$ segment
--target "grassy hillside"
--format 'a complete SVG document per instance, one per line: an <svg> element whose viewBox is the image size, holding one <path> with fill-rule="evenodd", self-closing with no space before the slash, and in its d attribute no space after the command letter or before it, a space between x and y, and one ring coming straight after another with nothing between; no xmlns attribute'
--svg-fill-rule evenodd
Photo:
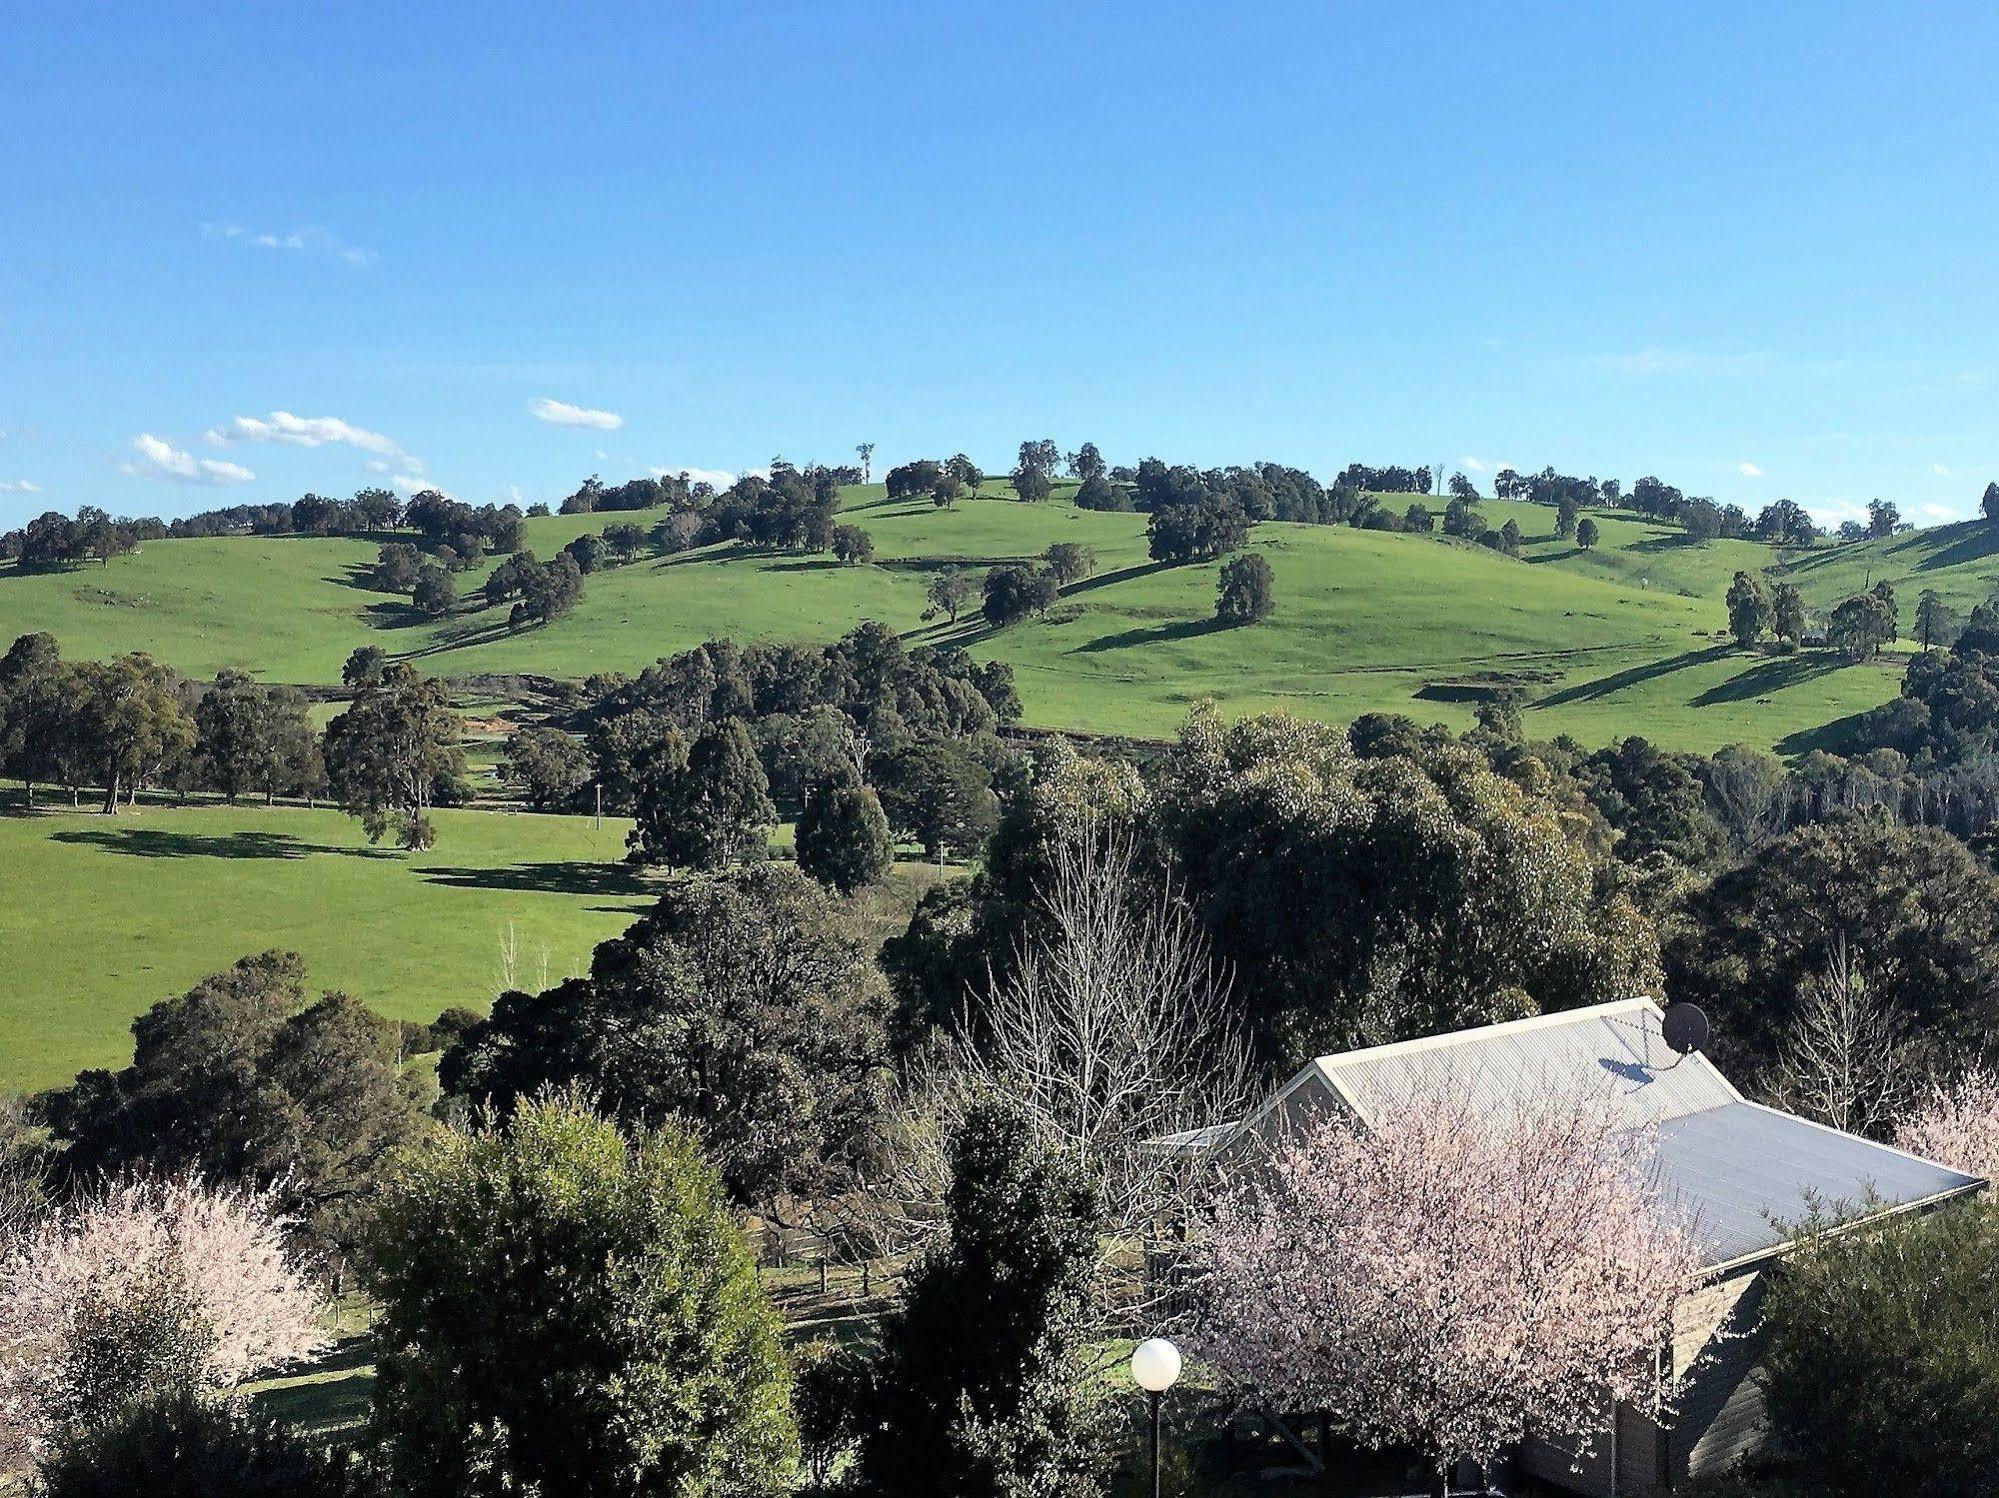
<svg viewBox="0 0 1999 1498"><path fill-rule="evenodd" d="M1250 630L1220 631L1211 622L1216 566L1158 567L1145 558L1145 517L1077 511L1063 485L1049 505L1020 505L995 485L951 511L886 499L879 485L848 490L846 515L873 534L877 561L866 567L725 546L596 573L575 612L551 627L515 634L473 595L447 620L429 621L359 583L375 546L356 540L244 538L155 542L109 566L27 577L0 567L0 642L27 628L51 629L74 656L144 647L190 675L234 665L275 680L330 684L351 649L372 642L441 675L520 671L579 678L597 670L632 670L710 636L819 642L878 617L920 642L953 641L1015 665L1030 725L1155 736L1173 731L1194 699L1212 695L1238 711L1278 705L1333 720L1385 709L1461 725L1470 721L1468 681L1503 673L1534 693L1533 730L1599 742L1636 731L1671 745L1705 749L1740 740L1795 752L1823 739L1825 726L1894 694L1893 666L1845 667L1819 656L1773 661L1722 649L1723 595L1735 570L1778 566L1821 609L1885 574L1912 593L1932 585L1966 608L1999 582L1999 555L1981 527L1961 526L1786 558L1752 542L1689 545L1680 529L1613 511L1594 512L1603 538L1589 553L1554 537L1551 508L1485 500L1489 523L1517 519L1526 540L1521 561L1438 538L1268 523L1253 534L1277 574L1277 612ZM1101 566L1047 617L993 635L969 619L956 628L921 621L926 587L938 567L1037 557L1059 539L1093 546ZM650 513L549 517L528 522L528 545L545 558L578 533ZM476 595L483 568L460 578L461 594Z"/></svg>
<svg viewBox="0 0 1999 1498"><path fill-rule="evenodd" d="M248 953L278 946L301 951L314 986L346 989L389 1016L426 1020L455 1003L483 1008L497 991L502 939L512 928L523 983L540 979L544 952L553 979L584 970L594 944L622 930L648 901L645 883L618 865L626 824L609 819L597 830L589 819L440 811L438 848L415 856L368 846L355 821L334 811L213 807L177 809L146 805L116 818L60 812L0 817L0 863L16 896L0 902L0 945L12 955L9 979L0 989L0 1090L37 1088L66 1081L81 1066L119 1066L130 1057L130 1019L150 1005Z"/></svg>

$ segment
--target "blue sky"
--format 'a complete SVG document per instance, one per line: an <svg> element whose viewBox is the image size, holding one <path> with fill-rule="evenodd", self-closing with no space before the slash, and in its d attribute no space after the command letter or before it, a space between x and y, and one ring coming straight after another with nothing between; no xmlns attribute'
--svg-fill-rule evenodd
<svg viewBox="0 0 1999 1498"><path fill-rule="evenodd" d="M400 478L477 501L560 497L585 476L845 458L866 438L884 461L963 450L997 470L1024 436L1096 441L1113 461L1292 461L1327 476L1347 461L1536 466L1667 481L1751 507L1788 495L1835 519L1878 493L1922 522L1968 513L1999 465L1999 9L1986 5L850 5L829 3L576 8L442 5L14 7L0 75L0 522L82 503L162 515Z"/></svg>

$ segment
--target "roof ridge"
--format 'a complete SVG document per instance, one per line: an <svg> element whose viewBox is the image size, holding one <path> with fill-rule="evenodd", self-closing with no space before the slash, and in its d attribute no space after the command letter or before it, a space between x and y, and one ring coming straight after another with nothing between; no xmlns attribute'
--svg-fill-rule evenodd
<svg viewBox="0 0 1999 1498"><path fill-rule="evenodd" d="M1641 995L1577 1008L1539 1013L1519 1018L1315 1057L1313 1062L1327 1069L1348 1062L1378 1060L1389 1056L1402 1055L1533 1029L1554 1027L1632 1010L1642 1010L1660 1016L1659 1006L1648 996Z"/></svg>

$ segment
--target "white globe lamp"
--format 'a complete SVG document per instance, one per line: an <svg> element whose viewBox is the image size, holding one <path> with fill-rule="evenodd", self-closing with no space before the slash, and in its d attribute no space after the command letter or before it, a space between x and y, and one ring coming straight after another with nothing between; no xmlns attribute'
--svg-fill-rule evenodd
<svg viewBox="0 0 1999 1498"><path fill-rule="evenodd" d="M1162 1395L1176 1383L1182 1370L1182 1356L1175 1344L1164 1337L1153 1337L1139 1343L1132 1354L1131 1370L1134 1381L1147 1394L1149 1405L1149 1440L1153 1498L1159 1498L1161 1487L1159 1451Z"/></svg>

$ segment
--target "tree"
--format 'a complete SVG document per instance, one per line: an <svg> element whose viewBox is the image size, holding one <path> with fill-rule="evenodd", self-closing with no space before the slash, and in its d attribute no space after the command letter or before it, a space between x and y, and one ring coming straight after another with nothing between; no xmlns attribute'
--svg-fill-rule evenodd
<svg viewBox="0 0 1999 1498"><path fill-rule="evenodd" d="M1053 439L1043 439L1022 441L1018 451L1017 472L1037 472L1051 478L1061 460L1059 449Z"/></svg>
<svg viewBox="0 0 1999 1498"><path fill-rule="evenodd" d="M1703 1005L1716 1023L1716 1055L1750 1082L1761 1082L1782 1053L1802 996L1845 954L1864 973L1870 1004L1900 1016L1908 1037L1940 1057L1977 1058L1985 1053L1999 1015L1999 884L1958 840L1935 828L1903 828L1858 818L1846 822L1805 827L1778 838L1692 896L1665 954L1670 993Z"/></svg>
<svg viewBox="0 0 1999 1498"><path fill-rule="evenodd" d="M1898 507L1892 502L1876 498L1869 501L1867 509L1867 534L1872 538L1880 538L1892 535L1901 523Z"/></svg>
<svg viewBox="0 0 1999 1498"><path fill-rule="evenodd" d="M1022 1111L996 1099L973 1108L951 1143L945 1241L932 1247L907 1271L903 1303L886 1319L868 1393L860 1452L861 1475L882 1498L922 1498L943 1492L964 1498L1040 1493L1096 1498L1112 1462L1116 1432L1098 1380L1087 1367L1087 1333L1096 1251L1096 1202L1083 1173L1040 1139Z"/></svg>
<svg viewBox="0 0 1999 1498"><path fill-rule="evenodd" d="M304 782L317 744L304 695L295 686L265 687L240 672L224 671L196 703L194 715L198 747L211 782L233 805L241 791L261 789L269 806L279 790L292 790Z"/></svg>
<svg viewBox="0 0 1999 1498"><path fill-rule="evenodd" d="M634 811L636 824L627 838L633 861L703 869L723 868L737 861L762 858L777 817L769 795L769 783L742 719L729 718L705 726L681 761L659 756L641 771Z"/></svg>
<svg viewBox="0 0 1999 1498"><path fill-rule="evenodd" d="M1486 530L1486 523L1483 516L1475 507L1471 498L1460 495L1453 497L1445 507L1442 529L1445 535L1475 540Z"/></svg>
<svg viewBox="0 0 1999 1498"><path fill-rule="evenodd" d="M980 589L979 581L966 569L954 566L942 567L933 577L928 588L927 598L931 607L945 612L951 623L955 624L962 609Z"/></svg>
<svg viewBox="0 0 1999 1498"><path fill-rule="evenodd" d="M174 1390L209 1392L231 1389L252 1375L309 1358L328 1343L319 1325L322 1306L285 1250L283 1219L273 1194L249 1188L214 1188L192 1178L159 1181L126 1178L84 1194L67 1209L29 1223L0 1247L0 1411L0 1470L10 1469L60 1430L115 1409L133 1397Z"/></svg>
<svg viewBox="0 0 1999 1498"><path fill-rule="evenodd" d="M1736 571L1726 598L1731 630L1737 645L1742 648L1752 648L1769 628L1774 613L1769 591L1761 575L1745 571Z"/></svg>
<svg viewBox="0 0 1999 1498"><path fill-rule="evenodd" d="M173 675L145 654L130 654L103 663L87 662L76 666L68 687L75 695L70 704L71 730L78 753L97 768L99 781L105 788L104 812L116 814L121 787L137 789L191 749L196 740L195 724L176 693Z"/></svg>
<svg viewBox="0 0 1999 1498"><path fill-rule="evenodd" d="M1699 1257L1676 1221L1647 1196L1643 1144L1601 1104L1540 1098L1528 1093L1517 1111L1482 1110L1463 1095L1412 1098L1367 1126L1341 1114L1277 1142L1262 1190L1246 1184L1225 1198L1196 1255L1198 1350L1231 1381L1273 1408L1322 1410L1336 1429L1365 1446L1412 1446L1431 1460L1434 1494L1461 1459L1485 1463L1529 1429L1592 1434L1602 1426L1606 1401L1652 1401L1656 1353Z"/></svg>
<svg viewBox="0 0 1999 1498"><path fill-rule="evenodd" d="M1238 550L1247 540L1250 522L1246 513L1234 497L1208 496L1155 509L1148 522L1148 554L1155 560L1174 562L1212 559Z"/></svg>
<svg viewBox="0 0 1999 1498"><path fill-rule="evenodd" d="M1576 544L1581 551L1588 551L1595 548L1599 541L1600 533L1596 520L1586 516L1579 519L1575 533Z"/></svg>
<svg viewBox="0 0 1999 1498"><path fill-rule="evenodd" d="M856 445L855 452L861 463L863 483L872 482L872 456L877 447L875 442L864 442Z"/></svg>
<svg viewBox="0 0 1999 1498"><path fill-rule="evenodd" d="M985 481L985 474L962 452L945 461L944 470L958 478L967 494L974 494Z"/></svg>
<svg viewBox="0 0 1999 1498"><path fill-rule="evenodd" d="M1077 1164L1092 1184L1113 1251L1130 1249L1178 1192L1171 1163L1157 1148L1159 1138L1239 1116L1248 1104L1253 1074L1246 1040L1231 1010L1229 976L1213 958L1199 919L1169 877L1156 885L1137 834L1099 818L1063 827L1034 895L1034 910L1007 970L988 976L986 991L964 1014L957 1039L957 1064L972 1096L1006 1097L1021 1106L1058 1155Z"/></svg>
<svg viewBox="0 0 1999 1498"><path fill-rule="evenodd" d="M1261 1060L1273 1066L1366 1043L1437 1033L1506 1018L1661 991L1655 936L1624 895L1600 891L1590 853L1567 833L1551 805L1492 772L1484 753L1452 743L1362 760L1340 729L1271 713L1224 725L1211 710L1196 710L1160 770L1154 819L1220 959L1236 968L1242 1011Z"/></svg>
<svg viewBox="0 0 1999 1498"><path fill-rule="evenodd" d="M1218 582L1216 618L1225 624L1234 625L1253 623L1267 616L1273 607L1273 572L1267 560L1259 553L1232 558L1222 567Z"/></svg>
<svg viewBox="0 0 1999 1498"><path fill-rule="evenodd" d="M323 751L332 791L344 809L360 819L371 843L393 833L400 846L414 851L429 848L436 839L429 813L438 780L463 774L460 723L442 683L422 677L407 663L388 666L375 683L360 687L351 706L328 724Z"/></svg>
<svg viewBox="0 0 1999 1498"><path fill-rule="evenodd" d="M1556 534L1559 538L1567 538L1574 535L1578 527L1579 507L1575 499L1565 493L1557 500L1557 511Z"/></svg>
<svg viewBox="0 0 1999 1498"><path fill-rule="evenodd" d="M847 894L879 881L893 865L894 843L879 799L873 790L843 779L819 782L807 795L796 833L796 855L800 868L822 883Z"/></svg>
<svg viewBox="0 0 1999 1498"><path fill-rule="evenodd" d="M1103 477L1109 470L1095 443L1085 441L1076 451L1069 454L1066 461L1069 474L1080 481L1087 481L1093 477Z"/></svg>
<svg viewBox="0 0 1999 1498"><path fill-rule="evenodd" d="M355 688L372 685L378 682L388 663L387 653L379 646L369 645L355 648L350 654L342 667L342 683Z"/></svg>
<svg viewBox="0 0 1999 1498"><path fill-rule="evenodd" d="M1409 505L1403 517L1403 528L1410 532L1427 534L1434 531L1436 523L1435 516L1429 508L1419 502Z"/></svg>
<svg viewBox="0 0 1999 1498"><path fill-rule="evenodd" d="M599 570L602 566L608 549L601 535L587 532L576 537L564 546L563 553L572 559L581 573L586 576Z"/></svg>
<svg viewBox="0 0 1999 1498"><path fill-rule="evenodd" d="M424 561L415 546L405 542L384 544L379 550L377 562L369 575L369 585L377 591L402 594L411 592L420 578Z"/></svg>
<svg viewBox="0 0 1999 1498"><path fill-rule="evenodd" d="M1040 468L1020 468L1010 476L1010 482L1020 500L1028 502L1045 502L1052 494L1052 482L1047 470Z"/></svg>
<svg viewBox="0 0 1999 1498"><path fill-rule="evenodd" d="M671 1118L694 1130L736 1202L765 1206L781 1195L807 1197L850 1190L876 1156L888 1082L884 986L854 928L825 891L794 868L761 864L732 874L676 880L653 909L621 937L598 945L588 974L540 994L504 993L488 1021L469 1030L442 1058L439 1077L450 1093L509 1112L552 1087L583 1085L612 1117L634 1128Z"/></svg>
<svg viewBox="0 0 1999 1498"><path fill-rule="evenodd" d="M205 978L182 996L158 1002L133 1022L134 1060L120 1072L84 1071L69 1089L51 1095L45 1110L73 1177L126 1172L186 1175L271 1189L290 1218L304 1220L322 1245L345 1238L355 1203L366 1197L390 1154L424 1131L426 1098L419 1078L401 1072L394 1028L347 994L329 993L309 1001L300 956L274 949Z"/></svg>
<svg viewBox="0 0 1999 1498"><path fill-rule="evenodd" d="M1075 493L1074 502L1078 509L1109 512L1130 512L1134 507L1132 497L1125 487L1101 473L1084 479Z"/></svg>
<svg viewBox="0 0 1999 1498"><path fill-rule="evenodd" d="M627 1139L572 1098L527 1100L505 1125L446 1135L408 1161L383 1202L371 1252L377 1361L372 1420L394 1491L429 1498L476 1492L607 1493L745 1498L784 1493L797 1443L789 1409L790 1378L775 1317L713 1173L688 1137L671 1129Z"/></svg>
<svg viewBox="0 0 1999 1498"><path fill-rule="evenodd" d="M1475 502L1480 497L1475 485L1461 472L1454 472L1450 478L1448 492L1454 498Z"/></svg>
<svg viewBox="0 0 1999 1498"><path fill-rule="evenodd" d="M613 558L620 562L630 562L647 543L647 533L644 527L631 522L622 522L607 526L602 533L603 539Z"/></svg>
<svg viewBox="0 0 1999 1498"><path fill-rule="evenodd" d="M939 742L919 742L869 767L891 827L916 839L931 859L940 860L947 849L967 854L985 840L997 820L997 805L991 789L991 775L983 766L952 745Z"/></svg>
<svg viewBox="0 0 1999 1498"><path fill-rule="evenodd" d="M873 561L874 547L871 536L863 527L852 525L841 525L834 529L832 547L835 556L844 566Z"/></svg>
<svg viewBox="0 0 1999 1498"><path fill-rule="evenodd" d="M1772 593L1771 631L1779 639L1796 643L1801 641L1805 628L1805 612L1802 594L1795 585L1787 582L1778 582Z"/></svg>
<svg viewBox="0 0 1999 1498"><path fill-rule="evenodd" d="M1989 1181L1999 1178L1999 1077L1984 1069L1973 1069L1949 1083L1934 1083L1898 1123L1892 1139L1897 1148Z"/></svg>
<svg viewBox="0 0 1999 1498"><path fill-rule="evenodd" d="M1773 1090L1788 1110L1848 1133L1871 1134L1881 1130L1904 1108L1913 1074L1902 1014L1876 996L1841 933L1823 972L1808 978L1800 993L1778 1059Z"/></svg>
<svg viewBox="0 0 1999 1498"><path fill-rule="evenodd" d="M1920 596L1915 616L1915 629L1923 650L1926 654L1934 646L1948 647L1955 639L1962 626L1956 614L1934 589L1925 589Z"/></svg>
<svg viewBox="0 0 1999 1498"><path fill-rule="evenodd" d="M545 567L536 567L522 572L522 597L509 614L509 629L519 629L534 624L548 624L563 616L581 598L583 590L583 573L574 556L565 551Z"/></svg>
<svg viewBox="0 0 1999 1498"><path fill-rule="evenodd" d="M1999 481L1987 483L1981 499L1981 513L1988 521L1999 521Z"/></svg>
<svg viewBox="0 0 1999 1498"><path fill-rule="evenodd" d="M61 741L74 697L74 672L62 662L55 636L41 631L18 637L0 661L0 770L23 781L24 804L32 809L35 783L55 779L59 772Z"/></svg>
<svg viewBox="0 0 1999 1498"><path fill-rule="evenodd" d="M402 516L403 503L393 490L377 487L367 487L356 492L351 502L353 510L371 532L377 533L383 529L395 525Z"/></svg>
<svg viewBox="0 0 1999 1498"><path fill-rule="evenodd" d="M455 586L449 572L435 563L426 563L416 581L412 594L412 602L417 611L428 617L437 618L448 614L456 603Z"/></svg>
<svg viewBox="0 0 1999 1498"><path fill-rule="evenodd" d="M1696 498L1685 501L1680 517L1689 541L1705 547L1722 533L1722 512L1711 500Z"/></svg>
<svg viewBox="0 0 1999 1498"><path fill-rule="evenodd" d="M576 738L557 729L542 727L522 727L509 736L500 766L505 780L519 788L535 811L558 810L569 806L592 779L592 764L587 750Z"/></svg>
<svg viewBox="0 0 1999 1498"><path fill-rule="evenodd" d="M1981 1493L1999 1459L1999 1427L1982 1414L1999 1402L1999 1376L1990 1341L1995 1310L1991 1268L1999 1248L1999 1219L1985 1203L1896 1218L1862 1232L1839 1234L1823 1220L1786 1259L1784 1274L1773 1276L1761 1316L1766 1335L1762 1379L1773 1434L1795 1456L1804 1491L1834 1498L1866 1498L1892 1492Z"/></svg>
<svg viewBox="0 0 1999 1498"><path fill-rule="evenodd" d="M958 498L963 494L965 486L957 474L948 470L941 470L931 490L933 506L937 508L954 509Z"/></svg>
<svg viewBox="0 0 1999 1498"><path fill-rule="evenodd" d="M1059 542L1050 545L1044 556L1047 568L1058 584L1065 587L1090 575L1096 569L1097 561L1094 550L1086 544L1074 542Z"/></svg>
<svg viewBox="0 0 1999 1498"><path fill-rule="evenodd" d="M1889 607L1879 596L1870 592L1849 597L1834 610L1827 631L1828 643L1848 659L1856 662L1870 659L1896 635L1895 623Z"/></svg>
<svg viewBox="0 0 1999 1498"><path fill-rule="evenodd" d="M1030 615L1044 612L1059 599L1059 587L1052 574L1015 564L993 567L985 575L982 586L984 616L993 628L1002 628Z"/></svg>
<svg viewBox="0 0 1999 1498"><path fill-rule="evenodd" d="M37 1498L127 1498L134 1493L153 1498L371 1498L373 1490L356 1459L344 1451L330 1449L256 1406L219 1403L181 1389L131 1402L56 1434L37 1464L33 1491Z"/></svg>

